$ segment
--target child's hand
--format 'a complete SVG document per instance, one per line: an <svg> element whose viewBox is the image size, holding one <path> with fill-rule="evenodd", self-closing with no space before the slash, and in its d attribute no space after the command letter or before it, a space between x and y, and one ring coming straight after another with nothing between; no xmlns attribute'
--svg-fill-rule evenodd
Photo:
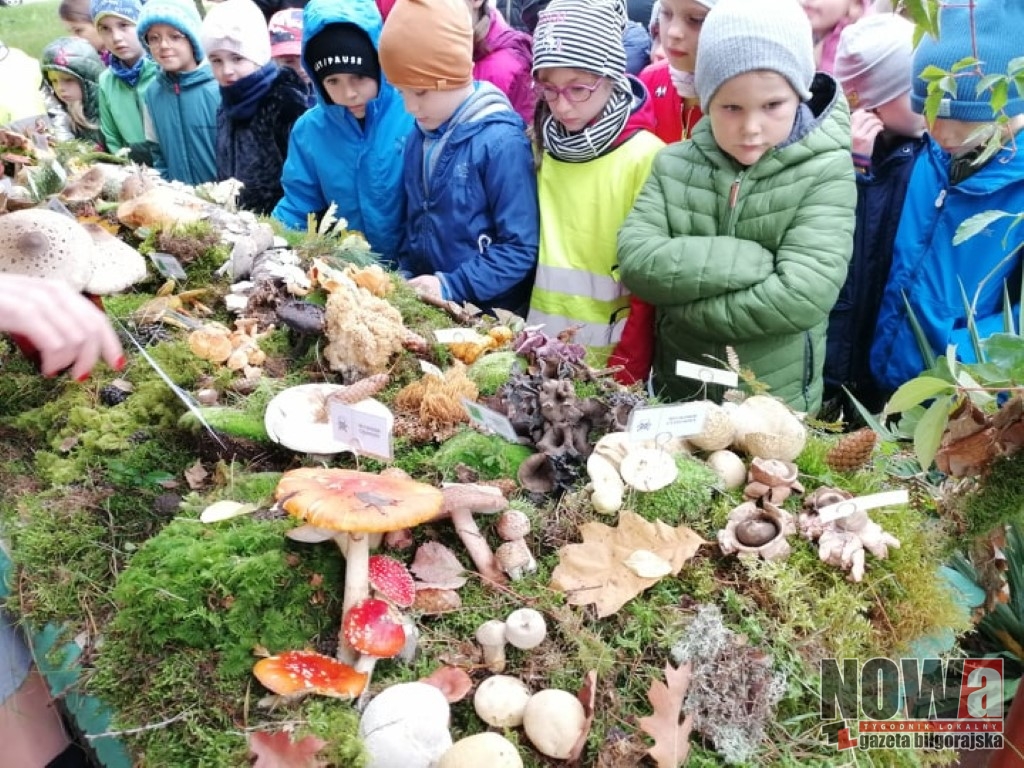
<svg viewBox="0 0 1024 768"><path fill-rule="evenodd" d="M413 288L419 295L424 295L433 297L439 300L443 298L440 279L433 275L421 275L408 281L409 286Z"/></svg>
<svg viewBox="0 0 1024 768"><path fill-rule="evenodd" d="M875 113L863 109L852 112L851 122L852 153L870 158L872 156L876 137L884 128L884 124Z"/></svg>
<svg viewBox="0 0 1024 768"><path fill-rule="evenodd" d="M15 334L30 343L39 355L40 371L46 375L53 375L69 367L71 377L82 381L101 358L117 370L124 366L123 352L118 338L104 313L64 282L9 274L0 275L0 330Z"/></svg>

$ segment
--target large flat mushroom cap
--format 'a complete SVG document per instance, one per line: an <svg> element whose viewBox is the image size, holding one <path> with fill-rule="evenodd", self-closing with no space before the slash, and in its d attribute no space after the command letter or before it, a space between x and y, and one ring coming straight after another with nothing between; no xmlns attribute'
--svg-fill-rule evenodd
<svg viewBox="0 0 1024 768"><path fill-rule="evenodd" d="M84 290L92 275L94 266L92 241L85 229L68 216L46 209L32 208L9 213L0 217L0 272L62 280L78 291Z"/></svg>
<svg viewBox="0 0 1024 768"><path fill-rule="evenodd" d="M147 263L143 256L130 246L97 224L84 224L83 226L92 239L93 245L93 267L92 274L84 289L87 292L96 295L108 295L122 291L147 277Z"/></svg>
<svg viewBox="0 0 1024 768"><path fill-rule="evenodd" d="M403 477L385 476L355 470L310 468L293 469L283 474L274 495L281 507L291 514L317 527L344 532L381 533L412 527L435 518L441 511L443 500L442 492L433 486Z"/></svg>

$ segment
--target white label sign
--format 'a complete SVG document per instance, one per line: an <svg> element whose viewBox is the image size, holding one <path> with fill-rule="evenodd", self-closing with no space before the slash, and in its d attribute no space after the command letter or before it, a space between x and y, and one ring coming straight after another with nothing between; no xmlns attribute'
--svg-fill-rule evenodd
<svg viewBox="0 0 1024 768"><path fill-rule="evenodd" d="M471 329L465 328L450 328L448 329L439 329L434 331L435 337L439 343L447 344L463 342L476 343L484 343L489 337L484 336Z"/></svg>
<svg viewBox="0 0 1024 768"><path fill-rule="evenodd" d="M710 384L717 384L729 387L736 387L738 383L738 375L733 371L676 360L676 375Z"/></svg>
<svg viewBox="0 0 1024 768"><path fill-rule="evenodd" d="M518 442L518 437L513 426L507 417L493 410L472 401L467 398L462 398L463 405L472 423L491 431L511 442Z"/></svg>
<svg viewBox="0 0 1024 768"><path fill-rule="evenodd" d="M706 403L681 403L683 404L634 408L630 415L627 426L627 431L633 440L646 440L667 437L684 437L700 433L703 429L707 413Z"/></svg>
<svg viewBox="0 0 1024 768"><path fill-rule="evenodd" d="M392 428L393 420L383 415L363 412L346 404L330 402L329 409L333 437L339 442L346 444L356 454L370 456L390 461L393 457L392 438Z"/></svg>
<svg viewBox="0 0 1024 768"><path fill-rule="evenodd" d="M909 494L907 490L895 490L861 497L857 497L832 504L822 508L818 511L820 522L826 523L847 517L855 512L909 503Z"/></svg>
<svg viewBox="0 0 1024 768"><path fill-rule="evenodd" d="M420 366L423 373L427 375L432 375L443 379L443 372L436 365L424 360L419 360Z"/></svg>

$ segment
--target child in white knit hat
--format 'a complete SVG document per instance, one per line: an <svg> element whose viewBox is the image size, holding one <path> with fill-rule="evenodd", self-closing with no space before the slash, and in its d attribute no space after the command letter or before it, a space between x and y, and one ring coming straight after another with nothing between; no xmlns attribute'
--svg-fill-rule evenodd
<svg viewBox="0 0 1024 768"><path fill-rule="evenodd" d="M281 177L292 126L306 110L307 96L304 83L292 69L279 67L272 58L270 39L262 11L250 0L226 0L212 6L202 24L201 40L215 78L220 86L221 104L217 111L216 159L218 180L233 178L243 183L238 201L239 207L260 214L269 214L283 195Z"/></svg>
<svg viewBox="0 0 1024 768"><path fill-rule="evenodd" d="M704 21L695 71L696 89L705 118L699 122L690 141L670 145L656 156L651 174L618 236L620 274L625 286L657 310L652 387L659 396L673 400L723 396L723 387L676 375L678 360L701 369L721 366L729 346L762 384L796 410L814 413L821 404L825 333L830 312L845 279L852 248L856 189L850 155L850 126L847 105L833 77L815 71L811 27L797 0L719 0Z"/></svg>
<svg viewBox="0 0 1024 768"><path fill-rule="evenodd" d="M874 384L869 365L870 346L893 254L895 236L915 159L925 145L925 119L911 109L911 97L914 24L891 12L871 15L843 29L835 59L835 76L844 89L852 110L852 152L857 175L858 201L855 244L849 275L830 317L824 375L828 417L857 422L857 411L842 390L848 390L873 413L881 409L885 396Z"/></svg>

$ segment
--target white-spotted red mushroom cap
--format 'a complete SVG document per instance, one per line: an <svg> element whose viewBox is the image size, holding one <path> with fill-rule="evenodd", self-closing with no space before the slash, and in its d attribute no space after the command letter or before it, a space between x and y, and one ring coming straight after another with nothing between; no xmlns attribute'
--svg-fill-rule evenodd
<svg viewBox="0 0 1024 768"><path fill-rule="evenodd" d="M92 274L94 266L92 241L87 231L72 218L48 209L32 208L13 212L0 217L0 272L28 276L63 280L76 291L84 290Z"/></svg>
<svg viewBox="0 0 1024 768"><path fill-rule="evenodd" d="M339 698L353 698L362 693L367 681L367 675L333 658L311 651L291 651L261 659L254 665L253 673L267 689L278 695L289 696L312 693Z"/></svg>
<svg viewBox="0 0 1024 768"><path fill-rule="evenodd" d="M406 635L401 616L386 601L375 598L365 598L351 607L343 619L342 628L346 641L357 651L362 654L379 658L390 658L396 656L402 649L406 641Z"/></svg>
<svg viewBox="0 0 1024 768"><path fill-rule="evenodd" d="M399 607L407 608L413 605L416 595L416 587L413 577L406 567L399 561L386 555L373 555L368 558L368 580L371 587L380 597Z"/></svg>

